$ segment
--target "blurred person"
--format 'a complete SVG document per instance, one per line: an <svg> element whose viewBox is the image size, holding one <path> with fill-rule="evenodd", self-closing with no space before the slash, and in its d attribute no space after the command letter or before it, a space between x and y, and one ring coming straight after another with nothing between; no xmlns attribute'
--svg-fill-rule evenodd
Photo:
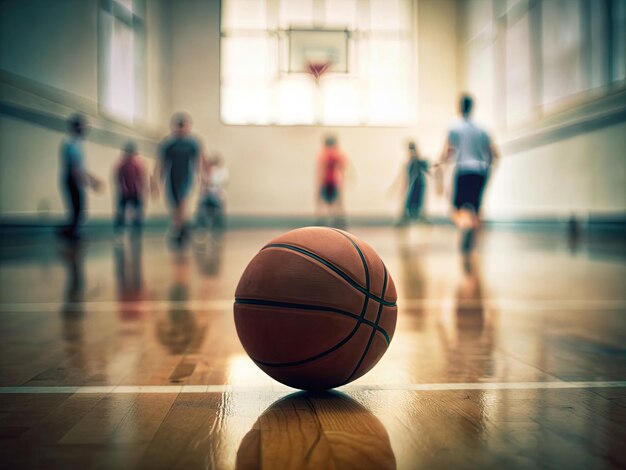
<svg viewBox="0 0 626 470"><path fill-rule="evenodd" d="M117 286L118 314L121 321L135 321L144 317L145 313L145 302L148 298L148 291L144 284L142 254L142 241L140 237L135 237L130 239L128 244L117 244L114 249L115 275Z"/></svg>
<svg viewBox="0 0 626 470"><path fill-rule="evenodd" d="M178 252L174 260L173 278L168 297L169 303L168 309L163 312L156 312L155 318L156 334L157 339L164 347L168 354L182 356L186 355L186 367L175 367L168 379L174 383L184 380L193 374L197 362L194 358L199 353L204 341L207 331L207 321L197 318L197 310L188 305L189 300L195 298L190 291L190 282L193 277L189 269L189 258L184 252Z"/></svg>
<svg viewBox="0 0 626 470"><path fill-rule="evenodd" d="M89 370L89 363L85 348L85 292L86 288L85 269L85 247L81 244L63 244L60 248L59 254L66 271L65 287L62 306L60 311L61 317L61 333L64 344L64 351L70 366L80 370Z"/></svg>
<svg viewBox="0 0 626 470"><path fill-rule="evenodd" d="M88 124L86 118L80 114L74 114L67 119L68 137L61 143L60 154L61 178L60 184L68 214L68 224L59 232L62 237L74 240L80 239L80 227L83 221L86 204L86 197L85 188L89 187L96 191L100 191L103 185L99 179L86 171L84 159L83 141L88 131Z"/></svg>
<svg viewBox="0 0 626 470"><path fill-rule="evenodd" d="M470 95L465 94L460 98L459 109L462 118L453 125L448 134L448 138L441 156L440 165L444 165L452 161L456 164L454 180L455 184L452 201L453 209L452 219L461 232L461 252L467 254L471 252L475 245L477 233L480 227L480 212L483 193L494 163L498 158L498 153L496 148L487 132L477 125L471 118L474 102Z"/></svg>
<svg viewBox="0 0 626 470"><path fill-rule="evenodd" d="M207 159L203 159L200 181L201 195L199 202L197 221L198 227L204 229L209 228L214 234L224 229L225 221L226 187L229 180L229 173L224 164L223 159L220 153L215 152Z"/></svg>
<svg viewBox="0 0 626 470"><path fill-rule="evenodd" d="M223 242L218 238L213 238L210 243L206 244L203 249L195 250L195 257L199 272L203 278L218 278L221 272L223 253ZM212 288L210 283L206 291L210 293Z"/></svg>
<svg viewBox="0 0 626 470"><path fill-rule="evenodd" d="M84 310L82 305L85 295L85 247L81 244L64 244L59 246L59 256L66 269L66 279L64 295L64 313L72 314L74 308L78 315L82 315Z"/></svg>
<svg viewBox="0 0 626 470"><path fill-rule="evenodd" d="M571 254L575 254L578 250L583 233L582 221L575 215L577 214L572 213L569 218L567 224L567 236L568 246Z"/></svg>
<svg viewBox="0 0 626 470"><path fill-rule="evenodd" d="M404 190L405 196L402 215L397 225L403 226L420 218L424 201L424 196L426 185L426 175L429 169L429 162L421 157L414 141L408 142L408 159L403 176Z"/></svg>
<svg viewBox="0 0 626 470"><path fill-rule="evenodd" d="M448 307L443 308L440 314L438 327L443 354L442 358L444 366L441 372L446 376L458 377L459 381L473 383L490 382L497 373L496 330L498 313L485 297L486 292L479 266L480 261L475 254L463 257L461 275L454 300ZM468 409L465 418L455 418L460 424L466 419L478 424L463 436L477 446L485 438L484 429L489 417L484 407L476 406ZM485 401L489 395L483 390L474 390L472 399L479 403Z"/></svg>
<svg viewBox="0 0 626 470"><path fill-rule="evenodd" d="M429 255L429 249L430 243L427 242L420 246L416 246L411 243L407 231L396 231L395 236L395 243L397 250L397 258L399 263L398 270L400 283L398 284L404 293L405 298L418 299L420 300L428 298L430 292L428 280L427 270L425 265ZM421 308L416 308L411 313L411 323L415 331L424 331L427 326L427 309Z"/></svg>
<svg viewBox="0 0 626 470"><path fill-rule="evenodd" d="M318 157L318 216L321 222L322 212L326 211L330 220L330 224L344 229L346 225L342 191L346 167L348 163L347 157L339 148L336 137L328 135L325 139L323 148Z"/></svg>
<svg viewBox="0 0 626 470"><path fill-rule="evenodd" d="M174 279L169 291L168 297L170 305L166 312L159 312L156 321L156 334L159 341L171 355L180 355L186 352L197 333L197 324L195 314L186 304L189 300L189 263L187 257L181 254L174 259Z"/></svg>
<svg viewBox="0 0 626 470"><path fill-rule="evenodd" d="M180 245L188 238L187 216L187 203L193 184L194 177L200 173L201 157L201 145L198 139L191 135L191 117L183 112L172 115L171 124L171 134L161 142L159 150L159 159L156 171L158 179L165 185L166 198L171 210L172 224L172 239Z"/></svg>
<svg viewBox="0 0 626 470"><path fill-rule="evenodd" d="M117 187L117 202L114 228L117 241L121 241L121 237L124 229L127 209L130 206L133 210L133 227L137 232L142 228L143 220L143 212L145 197L147 192L146 175L146 169L144 165L141 161L137 151L136 146L133 142L129 142L123 147L121 158L114 171L114 177Z"/></svg>

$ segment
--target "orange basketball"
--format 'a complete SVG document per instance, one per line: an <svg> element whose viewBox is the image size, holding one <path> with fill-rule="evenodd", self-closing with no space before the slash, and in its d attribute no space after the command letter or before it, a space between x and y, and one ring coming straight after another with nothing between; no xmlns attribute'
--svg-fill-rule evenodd
<svg viewBox="0 0 626 470"><path fill-rule="evenodd" d="M275 380L292 387L308 390L330 389L346 384L367 373L380 359L387 349L393 336L397 319L396 292L394 284L382 261L373 248L353 235L340 230L320 227L307 227L288 232L272 240L254 257L245 270L236 289L234 311L236 328L243 347L255 363Z"/></svg>

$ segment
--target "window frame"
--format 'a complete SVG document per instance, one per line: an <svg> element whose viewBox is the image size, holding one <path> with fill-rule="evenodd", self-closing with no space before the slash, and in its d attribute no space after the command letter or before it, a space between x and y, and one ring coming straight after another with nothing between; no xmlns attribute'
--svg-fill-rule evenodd
<svg viewBox="0 0 626 470"><path fill-rule="evenodd" d="M613 62L615 51L614 31L611 21L612 12L618 0L578 0L580 23L579 54L581 90L563 97L546 105L544 85L544 53L542 43L543 7L547 0L520 0L508 9L497 10L498 0L492 0L494 14L493 23L498 26L493 40L506 48L506 41L509 34L507 24L512 25L524 15L528 15L529 27L531 110L529 114L517 119L515 123L510 123L506 111L509 104L506 90L509 85L506 74L506 52L501 51L494 57L496 89L495 100L501 104L500 114L496 114L495 127L504 134L513 134L557 120L559 116L578 111L597 102L605 101L610 102L612 96L618 96L626 90L626 79L617 80L614 75ZM602 71L604 83L598 86L591 86L591 71L588 66L591 61L591 48L590 39L593 34L590 11L593 1L601 2L606 16L602 38L606 52L606 69ZM475 40L469 37L467 44Z"/></svg>
<svg viewBox="0 0 626 470"><path fill-rule="evenodd" d="M417 0L401 0L410 14L408 29L389 30L353 29L332 24L325 27L324 22L319 19L324 16L320 13L324 8L325 3L333 0L314 0L314 26L293 24L286 27L281 27L277 17L275 22L269 21L265 28L253 29L225 29L224 24L225 3L229 0L222 0L220 4L219 23L220 36L218 57L219 61L219 120L221 125L228 126L271 127L325 127L358 128L362 127L373 128L404 128L414 126L418 122L417 63ZM331 31L339 31L346 32L348 39L347 59L349 63L354 52L349 42L363 38L380 37L393 37L399 39L399 44L405 43L408 47L410 57L406 75L409 109L407 120L384 123L374 122L369 118L361 119L352 123L332 123L325 121L323 113L316 111L313 123L280 123L280 118L268 119L267 123L251 122L230 122L224 119L223 89L224 85L223 68L224 61L222 40L227 37L238 37L238 31L244 37L262 36L267 37L275 37L277 54L280 54L280 43L278 38L288 36L290 30L306 30L315 28ZM282 69L280 63L280 57L277 55L276 78L286 74L301 75L304 72L289 72ZM274 1L269 1L267 7L268 12L276 10L278 4ZM357 0L357 10L369 4L369 0ZM355 71L338 71L331 73L350 77Z"/></svg>
<svg viewBox="0 0 626 470"><path fill-rule="evenodd" d="M132 0L132 11L117 0L99 0L98 5L98 113L107 119L123 125L132 125L145 122L147 110L147 81L146 34L145 16L146 8L146 0ZM109 60L112 43L112 25L115 20L121 21L131 29L133 36L133 68L134 106L132 117L128 118L115 112L106 102L109 95Z"/></svg>

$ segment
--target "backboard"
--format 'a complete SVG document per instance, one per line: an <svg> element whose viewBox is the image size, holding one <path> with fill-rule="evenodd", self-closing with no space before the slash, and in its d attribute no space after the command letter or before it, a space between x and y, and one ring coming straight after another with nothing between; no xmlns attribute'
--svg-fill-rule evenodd
<svg viewBox="0 0 626 470"><path fill-rule="evenodd" d="M324 74L328 72L341 73L348 73L348 30L310 29L289 29L288 34L288 73L311 73L317 81Z"/></svg>

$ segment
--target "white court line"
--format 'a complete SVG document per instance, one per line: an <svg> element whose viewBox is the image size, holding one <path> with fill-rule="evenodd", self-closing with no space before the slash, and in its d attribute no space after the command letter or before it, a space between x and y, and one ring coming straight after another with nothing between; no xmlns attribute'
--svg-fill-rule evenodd
<svg viewBox="0 0 626 470"><path fill-rule="evenodd" d="M235 299L222 299L220 300L201 300L179 301L156 300L134 301L90 301L69 303L59 302L50 302L32 303L28 302L0 303L0 313L39 313L56 312L62 309L83 309L93 312L111 312L122 308L143 311L164 311L176 308L194 310L231 310ZM398 308L450 308L455 306L480 307L513 310L607 310L626 309L626 300L604 300L600 299L580 300L565 299L543 300L491 299L458 301L453 299L423 298L425 299L398 299Z"/></svg>
<svg viewBox="0 0 626 470"><path fill-rule="evenodd" d="M471 300L441 299L398 299L398 307L411 308L446 307L465 306L481 306L489 308L494 308L512 310L587 310L594 309L603 310L626 309L626 300L602 299L585 299L581 300L563 299L535 300L507 299L499 299L494 299Z"/></svg>
<svg viewBox="0 0 626 470"><path fill-rule="evenodd" d="M231 309L234 303L234 299L228 300L203 300L181 301L153 300L137 301L103 301L65 302L19 303L0 303L0 312L29 313L38 313L56 312L62 309L83 309L93 312L108 312L115 311L121 308L144 311L166 311L174 308L196 310L218 310Z"/></svg>
<svg viewBox="0 0 626 470"><path fill-rule="evenodd" d="M111 386L48 386L32 387L28 386L0 387L0 394L146 394L171 394L249 392L283 391L294 390L289 387L278 384L257 386L233 385L178 385L156 386L131 386L127 385ZM444 383L422 384L384 384L380 385L354 384L341 387L337 390L350 392L365 391L444 391L467 390L529 390L562 389L615 388L626 388L626 381L579 381L575 382L553 381L551 382L506 382L484 383Z"/></svg>

